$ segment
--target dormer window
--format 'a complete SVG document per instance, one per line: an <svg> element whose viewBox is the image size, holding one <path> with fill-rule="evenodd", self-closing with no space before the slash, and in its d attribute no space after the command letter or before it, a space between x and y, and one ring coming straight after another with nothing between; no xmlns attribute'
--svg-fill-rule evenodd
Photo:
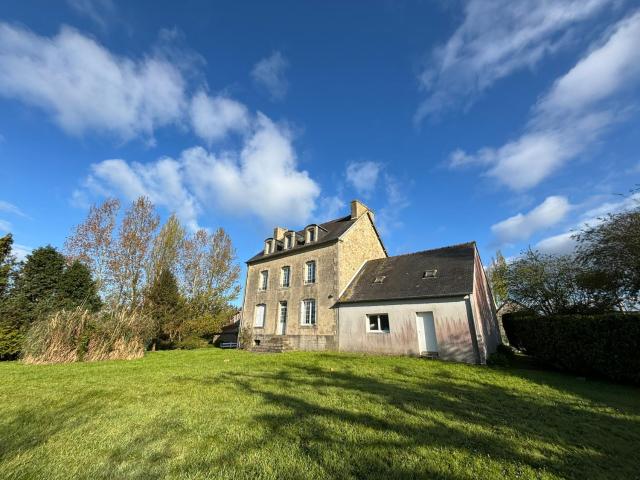
<svg viewBox="0 0 640 480"><path fill-rule="evenodd" d="M285 237L285 241L284 239L285 244L284 248L287 250L292 248L293 246L293 235L291 234L286 234Z"/></svg>
<svg viewBox="0 0 640 480"><path fill-rule="evenodd" d="M318 229L317 225L312 225L306 228L305 240L306 239L305 243L311 243L316 241L317 239L318 233Z"/></svg>
<svg viewBox="0 0 640 480"><path fill-rule="evenodd" d="M437 269L432 269L430 270L425 270L423 273L423 279L436 278L437 274Z"/></svg>
<svg viewBox="0 0 640 480"><path fill-rule="evenodd" d="M265 245L264 254L267 255L274 252L274 240L272 239L268 239L265 241Z"/></svg>

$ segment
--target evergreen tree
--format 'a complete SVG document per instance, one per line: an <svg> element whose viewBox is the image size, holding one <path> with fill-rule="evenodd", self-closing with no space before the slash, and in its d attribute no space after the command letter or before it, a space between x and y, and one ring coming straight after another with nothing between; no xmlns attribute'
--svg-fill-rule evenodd
<svg viewBox="0 0 640 480"><path fill-rule="evenodd" d="M180 330L180 326L182 319L183 300L180 294L178 284L174 275L170 270L165 269L158 275L148 291L146 297L146 308L147 312L153 321L154 329L154 337L152 343L152 349L155 350L157 342L163 334L167 334L170 340L174 340Z"/></svg>
<svg viewBox="0 0 640 480"><path fill-rule="evenodd" d="M14 273L16 263L15 258L12 254L12 249L13 239L10 233L0 238L0 360L16 358L20 351L20 347L22 340L21 332L11 309L9 299L11 283L11 278Z"/></svg>
<svg viewBox="0 0 640 480"><path fill-rule="evenodd" d="M81 306L89 310L94 311L99 310L102 304L101 300L97 292L97 287L96 282L92 279L91 272L86 265L77 260L65 269L60 281L60 291L64 304L65 308L72 308L77 306Z"/></svg>

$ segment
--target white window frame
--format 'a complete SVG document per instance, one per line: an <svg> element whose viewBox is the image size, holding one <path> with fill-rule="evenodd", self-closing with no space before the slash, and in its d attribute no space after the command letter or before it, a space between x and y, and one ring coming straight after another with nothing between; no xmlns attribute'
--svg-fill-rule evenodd
<svg viewBox="0 0 640 480"><path fill-rule="evenodd" d="M262 303L256 305L254 315L254 328L264 328L265 321L266 317L266 304ZM259 318L258 313L260 310L262 313L261 318Z"/></svg>
<svg viewBox="0 0 640 480"><path fill-rule="evenodd" d="M285 237L284 244L284 248L287 249L291 249L293 246L293 236L290 234L286 234Z"/></svg>
<svg viewBox="0 0 640 480"><path fill-rule="evenodd" d="M281 269L280 283L280 287L285 288L289 288L291 283L291 267L289 266L282 266ZM284 281L285 279L285 271L287 271L287 282L286 285Z"/></svg>
<svg viewBox="0 0 640 480"><path fill-rule="evenodd" d="M366 328L368 333L372 333L381 334L390 333L390 319L388 313L374 313L372 314L368 314L365 316L366 322ZM388 326L389 326L388 330L383 330L382 327L381 317L386 315ZM376 316L377 329L371 329L371 319Z"/></svg>
<svg viewBox="0 0 640 480"><path fill-rule="evenodd" d="M300 321L302 326L315 326L317 322L317 304L316 300L312 298L308 298L301 301L301 317ZM309 311L307 311L307 305L309 305Z"/></svg>
<svg viewBox="0 0 640 480"><path fill-rule="evenodd" d="M259 281L258 290L261 291L265 291L268 289L269 271L267 270L261 270L259 274Z"/></svg>
<svg viewBox="0 0 640 480"><path fill-rule="evenodd" d="M317 263L314 259L309 261L305 262L305 267L304 284L314 284L316 283L317 275ZM313 276L312 280L309 280L310 273L311 269L310 266L313 265Z"/></svg>

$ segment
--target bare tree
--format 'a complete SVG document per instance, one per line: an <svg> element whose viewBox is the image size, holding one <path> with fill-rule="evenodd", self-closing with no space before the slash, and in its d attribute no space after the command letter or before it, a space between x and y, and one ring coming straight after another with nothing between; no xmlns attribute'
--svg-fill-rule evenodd
<svg viewBox="0 0 640 480"><path fill-rule="evenodd" d="M114 245L113 240L113 235L120 206L120 202L116 199L111 198L106 200L100 205L92 205L86 219L76 227L74 233L65 241L65 254L71 260L78 260L88 266L92 273L99 291L106 293L110 280L110 259L113 254L112 249Z"/></svg>
<svg viewBox="0 0 640 480"><path fill-rule="evenodd" d="M123 305L133 308L140 306L142 298L141 292L145 279L145 269L148 265L153 242L154 235L159 223L159 218L150 200L145 197L139 197L126 212L119 229L116 244L112 251L109 263L113 278L114 288L114 302L118 305Z"/></svg>

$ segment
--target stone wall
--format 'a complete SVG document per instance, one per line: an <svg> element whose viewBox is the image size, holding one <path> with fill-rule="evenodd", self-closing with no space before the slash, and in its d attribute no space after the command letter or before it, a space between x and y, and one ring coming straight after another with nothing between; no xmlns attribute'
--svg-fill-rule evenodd
<svg viewBox="0 0 640 480"><path fill-rule="evenodd" d="M379 258L383 258L387 256L373 226L372 218L368 213L361 216L342 237L338 247L338 264L339 268L338 277L338 292L341 293L348 285L366 261Z"/></svg>

